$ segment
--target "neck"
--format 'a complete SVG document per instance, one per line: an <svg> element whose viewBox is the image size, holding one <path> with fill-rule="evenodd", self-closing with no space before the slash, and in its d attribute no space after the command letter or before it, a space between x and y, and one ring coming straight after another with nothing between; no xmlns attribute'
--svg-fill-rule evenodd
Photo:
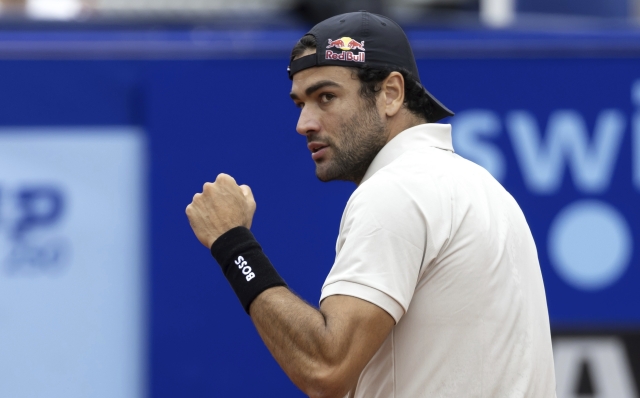
<svg viewBox="0 0 640 398"><path fill-rule="evenodd" d="M389 132L387 143L397 136L397 135L406 130L412 127L422 124L427 122L404 109L403 109L400 114L393 118L388 119L387 128Z"/></svg>
<svg viewBox="0 0 640 398"><path fill-rule="evenodd" d="M403 109L402 113L392 118L387 119L387 123L386 127L388 134L385 144L383 146L389 143L394 138L402 132L412 127L426 123L424 120ZM366 172L365 168L359 177L350 179L354 183L359 186ZM367 166L368 168L375 157L373 157Z"/></svg>

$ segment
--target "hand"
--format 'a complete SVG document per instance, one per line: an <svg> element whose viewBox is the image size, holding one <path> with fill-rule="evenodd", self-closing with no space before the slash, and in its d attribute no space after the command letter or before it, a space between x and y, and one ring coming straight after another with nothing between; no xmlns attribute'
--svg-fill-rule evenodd
<svg viewBox="0 0 640 398"><path fill-rule="evenodd" d="M186 207L186 213L193 231L201 243L208 248L223 234L233 228L240 226L250 228L256 208L256 204L250 188L246 185L238 186L233 178L226 174L219 174L214 183L204 183L203 192L195 194L191 203Z"/></svg>

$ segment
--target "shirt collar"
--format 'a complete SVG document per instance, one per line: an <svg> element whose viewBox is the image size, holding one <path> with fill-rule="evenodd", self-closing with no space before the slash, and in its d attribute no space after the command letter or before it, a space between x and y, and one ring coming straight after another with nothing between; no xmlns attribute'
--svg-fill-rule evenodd
<svg viewBox="0 0 640 398"><path fill-rule="evenodd" d="M406 152L411 151L420 150L429 147L433 147L453 152L453 149L450 124L440 124L430 123L415 126L403 131L386 144L375 157L364 176L361 183L365 181L378 171Z"/></svg>

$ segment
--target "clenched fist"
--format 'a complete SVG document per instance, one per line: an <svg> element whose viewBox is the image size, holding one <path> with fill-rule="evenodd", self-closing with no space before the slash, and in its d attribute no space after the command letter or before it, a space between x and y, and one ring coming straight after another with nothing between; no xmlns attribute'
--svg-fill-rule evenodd
<svg viewBox="0 0 640 398"><path fill-rule="evenodd" d="M226 174L219 174L214 183L204 183L203 192L195 194L191 203L186 207L186 213L192 228L196 236L203 245L210 248L215 240L230 229L240 226L250 228L255 211L256 205L251 189L247 185L238 186L233 178Z"/></svg>

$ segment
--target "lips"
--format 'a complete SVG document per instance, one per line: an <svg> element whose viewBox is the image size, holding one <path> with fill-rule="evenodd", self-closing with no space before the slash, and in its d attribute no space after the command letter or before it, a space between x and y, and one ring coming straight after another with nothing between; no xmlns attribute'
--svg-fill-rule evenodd
<svg viewBox="0 0 640 398"><path fill-rule="evenodd" d="M329 146L326 144L318 142L312 142L308 143L308 149L310 150L312 154L312 158L314 161L320 159L324 154Z"/></svg>

